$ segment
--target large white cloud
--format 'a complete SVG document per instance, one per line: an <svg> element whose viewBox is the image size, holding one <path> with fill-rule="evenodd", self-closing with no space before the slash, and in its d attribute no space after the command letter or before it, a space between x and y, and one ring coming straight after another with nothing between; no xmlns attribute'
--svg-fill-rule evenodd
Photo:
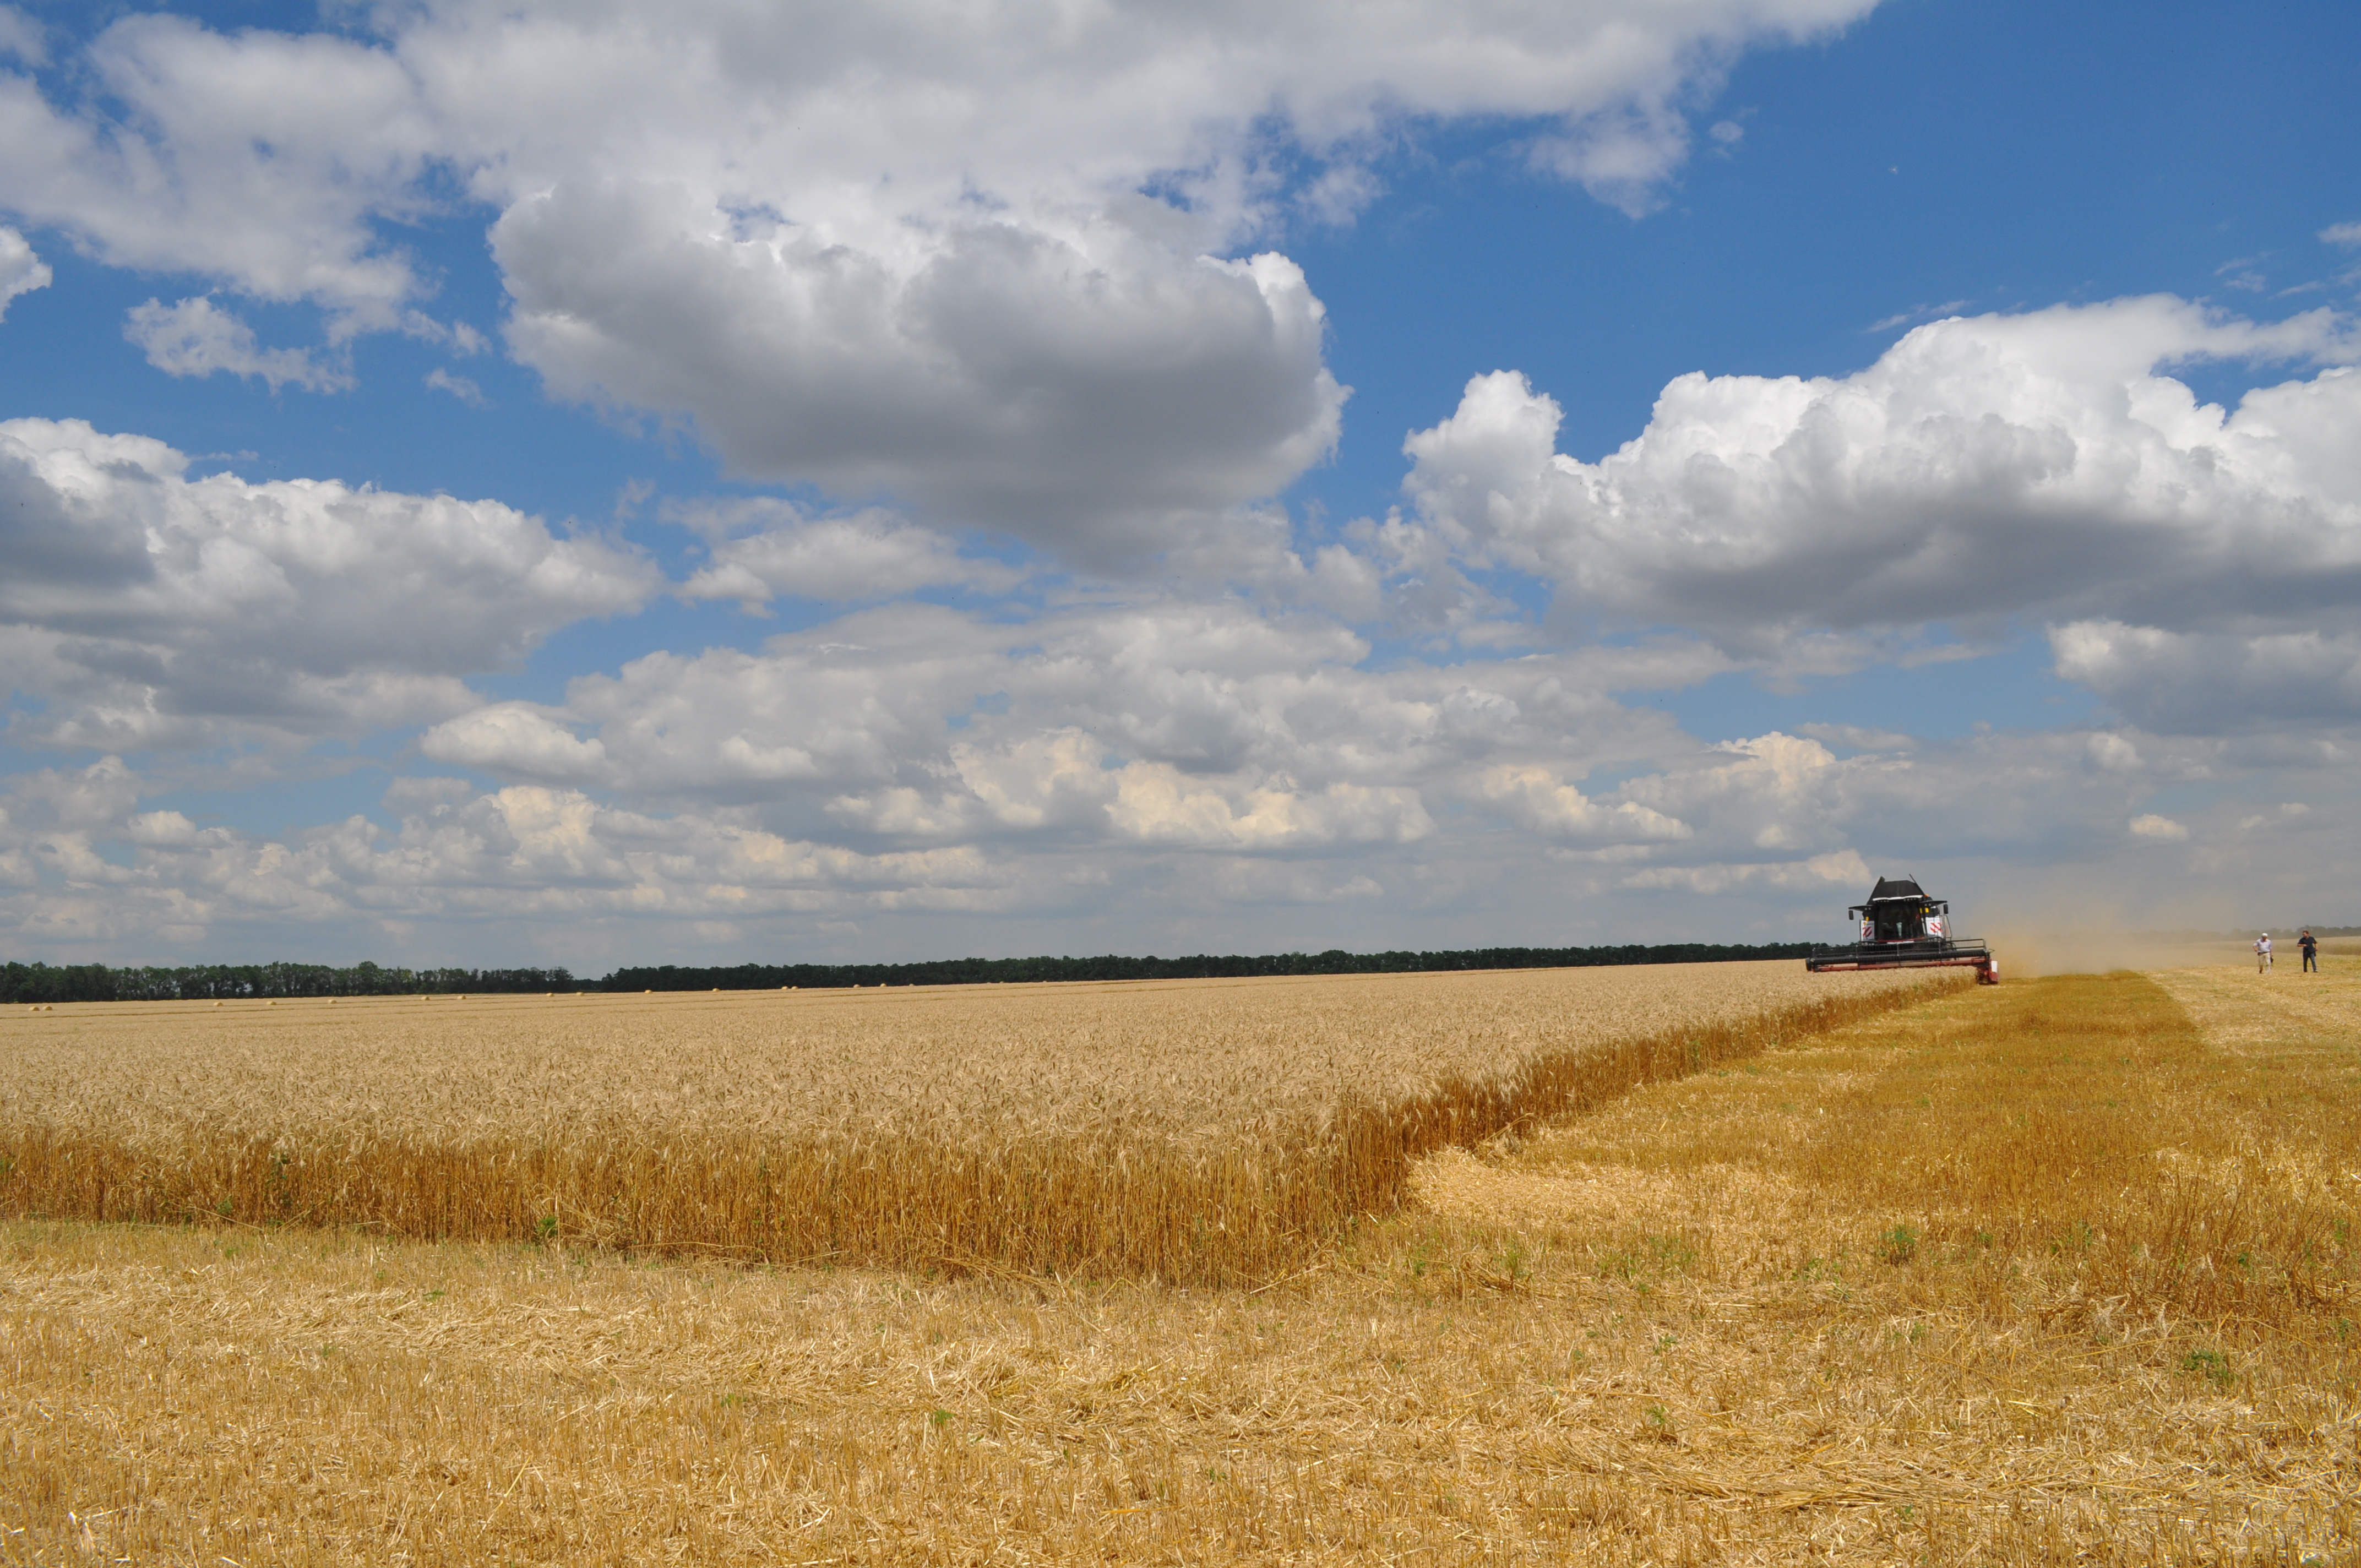
<svg viewBox="0 0 2361 1568"><path fill-rule="evenodd" d="M662 580L642 558L594 538L557 538L539 520L496 502L408 495L312 479L252 484L227 474L191 479L185 455L149 437L102 433L82 421L0 422L0 641L15 688L48 699L47 713L16 723L54 743L118 748L211 743L248 729L299 735L362 733L476 707L462 677L511 665L549 632L574 620L633 609Z"/></svg>
<svg viewBox="0 0 2361 1568"><path fill-rule="evenodd" d="M1510 371L1475 378L1454 417L1409 439L1410 488L1425 518L1471 560L1514 565L1560 583L1576 602L1623 620L1661 620L1740 634L1796 627L1889 627L2000 614L2107 611L2185 627L2354 600L2361 585L2361 464L2345 435L2361 417L2361 377L2343 368L2250 393L2234 413L2200 402L2161 366L2199 357L2349 356L2357 345L2325 312L2268 328L2213 319L2196 305L2158 297L2007 317L1949 320L1916 329L1866 371L1839 378L1682 376L1664 389L1645 432L1595 465L1555 454L1556 404Z"/></svg>
<svg viewBox="0 0 2361 1568"><path fill-rule="evenodd" d="M1556 453L1557 405L1512 371L1476 378L1453 417L1407 441L1420 522L1458 561L1522 569L1556 584L1565 607L1616 623L1689 626L1756 655L1810 632L1966 628L2026 617L2060 628L2060 670L2097 686L2143 719L2213 725L2231 714L2142 684L2158 633L2253 638L2361 631L2361 463L2350 433L2361 425L2361 374L2343 366L2248 392L2234 411L2200 402L2169 367L2194 359L2349 360L2357 351L2350 324L2323 311L2268 326L2219 316L2174 298L1946 321L1917 328L1863 372L1828 378L1684 376L1667 386L1644 433L1595 464ZM2320 685L2323 652L2282 663L2291 710L2348 711Z"/></svg>
<svg viewBox="0 0 2361 1568"><path fill-rule="evenodd" d="M412 214L434 199L421 183L428 163L448 164L496 205L595 173L686 186L746 216L767 207L875 257L924 255L929 239L907 221L1013 208L1121 210L1151 181L1186 203L1145 203L1178 237L1221 236L1279 194L1261 163L1276 149L1348 163L1407 125L1465 116L1514 116L1543 126L1532 157L1618 184L1659 174L1681 153L1683 101L1738 48L1837 28L1866 13L1874 0L1594 0L1540 7L1512 0L1363 5L1326 0L1211 9L1005 0L976 6L900 0L858 7L717 0L605 0L598 5L429 0L372 8L369 36L216 33L170 15L133 15L104 29L80 60L104 93L54 104L24 72L4 79L13 136L0 202L73 231L127 265L205 272L269 298L401 302L420 287L405 258L379 245L373 217Z"/></svg>
<svg viewBox="0 0 2361 1568"><path fill-rule="evenodd" d="M315 300L336 313L335 335L371 327L447 332L415 315L428 285L384 225L432 208L448 181L500 212L494 247L514 298L510 344L563 395L687 416L742 473L897 497L934 521L989 525L1104 565L1222 530L1225 510L1279 488L1334 445L1345 394L1323 364L1322 307L1294 263L1258 245L1306 212L1339 216L1377 186L1366 161L1426 122L1497 116L1533 162L1634 206L1684 156L1686 104L1738 48L1843 26L1874 0L1488 0L1356 5L1334 0L1202 10L1110 2L748 5L738 0L573 5L434 1L370 10L368 36L219 35L170 16L131 16L102 31L49 101L32 74L0 73L0 209L61 230L115 264L202 275L258 298ZM176 374L212 367L326 386L334 362L276 359L186 303L135 328Z"/></svg>
<svg viewBox="0 0 2361 1568"><path fill-rule="evenodd" d="M949 228L911 275L782 224L744 238L719 232L717 215L677 191L562 187L513 206L496 230L496 249L517 298L509 340L562 394L688 413L740 472L772 479L815 479L840 494L894 493L940 521L992 526L1096 565L1154 553L1178 530L1194 531L1231 504L1280 488L1330 449L1339 433L1344 393L1322 362L1323 311L1292 262L1269 253L1238 264L1197 258L1104 221L1063 235L987 219Z"/></svg>

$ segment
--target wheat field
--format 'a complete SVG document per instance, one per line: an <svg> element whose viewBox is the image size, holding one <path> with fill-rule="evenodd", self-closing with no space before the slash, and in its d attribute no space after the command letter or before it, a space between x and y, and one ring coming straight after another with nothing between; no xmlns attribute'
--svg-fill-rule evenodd
<svg viewBox="0 0 2361 1568"><path fill-rule="evenodd" d="M0 1029L0 1213L93 1219L370 1226L384 1235L583 1244L657 1252L1235 1284L1276 1277L1359 1216L1392 1210L1416 1157L1895 1003L1958 975L1808 975L1793 962L1464 974L789 992L86 1005L11 1013Z"/></svg>

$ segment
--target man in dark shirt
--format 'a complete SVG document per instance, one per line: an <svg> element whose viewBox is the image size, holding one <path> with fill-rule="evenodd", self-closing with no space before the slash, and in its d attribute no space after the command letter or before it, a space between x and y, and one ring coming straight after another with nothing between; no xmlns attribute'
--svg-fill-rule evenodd
<svg viewBox="0 0 2361 1568"><path fill-rule="evenodd" d="M2302 972L2318 972L2317 953L2317 941L2306 927L2300 936L2299 944L2302 957Z"/></svg>

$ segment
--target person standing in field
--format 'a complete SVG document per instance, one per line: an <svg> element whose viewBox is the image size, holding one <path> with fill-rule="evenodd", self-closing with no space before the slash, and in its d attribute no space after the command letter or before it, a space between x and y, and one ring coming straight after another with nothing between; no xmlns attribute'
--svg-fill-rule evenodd
<svg viewBox="0 0 2361 1568"><path fill-rule="evenodd" d="M2272 946L2269 935L2267 930L2259 936L2255 947L2257 961L2258 973L2268 972L2272 963Z"/></svg>
<svg viewBox="0 0 2361 1568"><path fill-rule="evenodd" d="M2308 928L2304 928L2300 935L2299 945L2301 955L2301 972L2318 972L2317 951L2317 941Z"/></svg>

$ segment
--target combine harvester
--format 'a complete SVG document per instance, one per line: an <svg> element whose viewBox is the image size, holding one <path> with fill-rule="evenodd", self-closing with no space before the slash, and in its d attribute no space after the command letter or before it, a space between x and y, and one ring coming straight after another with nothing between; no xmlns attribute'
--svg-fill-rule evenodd
<svg viewBox="0 0 2361 1568"><path fill-rule="evenodd" d="M1819 947L1806 961L1809 972L1933 967L1974 967L1979 984L1997 984L1997 962L1983 939L1955 939L1949 933L1948 902L1929 899L1916 880L1879 878L1865 903L1851 907L1848 914L1859 921L1860 939L1850 947Z"/></svg>

